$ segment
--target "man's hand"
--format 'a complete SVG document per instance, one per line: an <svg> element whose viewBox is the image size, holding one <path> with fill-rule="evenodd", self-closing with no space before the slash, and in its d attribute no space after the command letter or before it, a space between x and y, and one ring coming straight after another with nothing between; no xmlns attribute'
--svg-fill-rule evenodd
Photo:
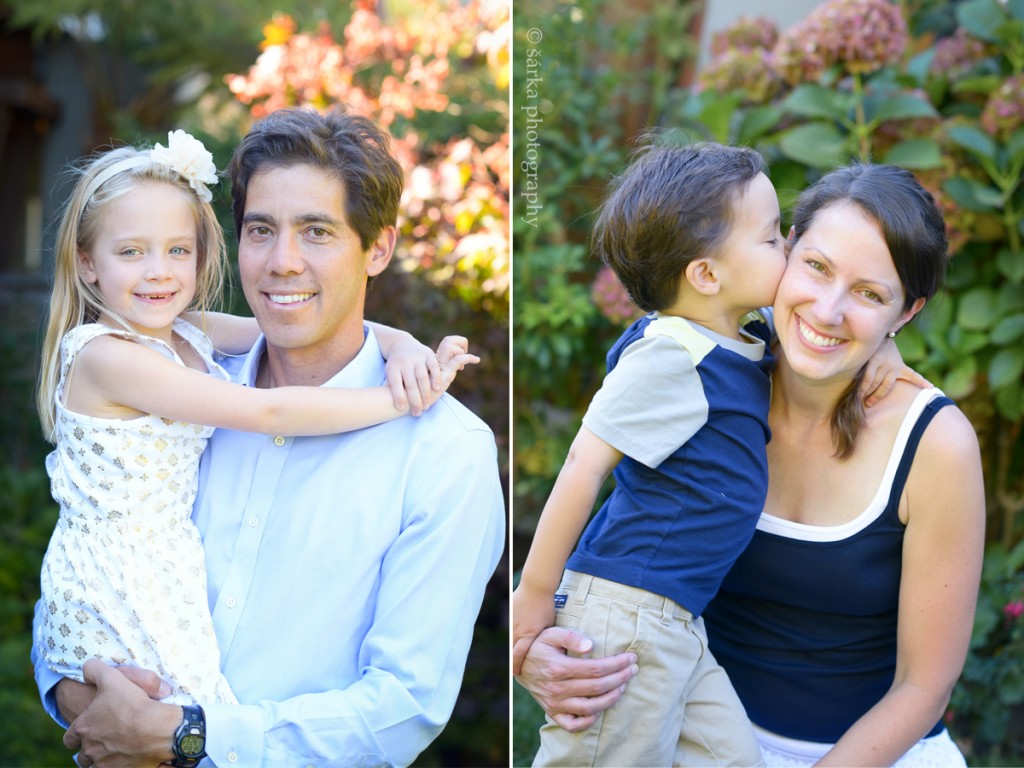
<svg viewBox="0 0 1024 768"><path fill-rule="evenodd" d="M64 745L72 751L80 750L79 763L81 767L116 768L145 765L156 766L173 758L172 745L173 735L183 718L181 706L154 702L147 693L119 670L96 660L88 660L83 668L84 683L95 687L95 697L85 710L71 724L64 736ZM143 680L149 680L148 676L142 675Z"/></svg>
<svg viewBox="0 0 1024 768"><path fill-rule="evenodd" d="M64 721L71 723L84 712L96 697L97 691L94 685L83 683L64 677L57 685L55 691L56 700L59 712ZM115 667L118 671L145 691L150 698L157 700L165 697L171 693L171 687L154 672L142 668L127 666Z"/></svg>
<svg viewBox="0 0 1024 768"><path fill-rule="evenodd" d="M575 658L568 654L583 655L592 651L593 643L583 635L568 629L553 627L543 631L533 642L524 660L517 680L530 692L548 715L567 731L574 732L585 730L595 723L597 715L615 703L625 690L626 684L638 671L636 655L628 652L598 659Z"/></svg>

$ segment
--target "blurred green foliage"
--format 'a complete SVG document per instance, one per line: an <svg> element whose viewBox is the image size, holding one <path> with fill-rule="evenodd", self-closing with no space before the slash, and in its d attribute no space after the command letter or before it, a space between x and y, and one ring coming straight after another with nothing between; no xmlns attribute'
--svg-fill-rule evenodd
<svg viewBox="0 0 1024 768"><path fill-rule="evenodd" d="M850 1L838 15L814 14L785 31L762 19L745 19L714 45L714 57L691 79L693 43L680 16L665 22L682 4L660 0L634 4L627 19L617 5L599 0L525 0L516 4L514 57L514 243L513 503L515 511L513 568L521 566L538 517L584 412L604 372L604 353L623 328L595 289L601 266L590 257L587 245L591 216L609 179L623 168L642 128L755 147L765 156L785 213L800 191L828 169L856 159L897 164L912 170L937 198L946 219L953 257L946 288L897 339L904 358L958 401L977 429L985 466L989 546L971 650L947 719L974 764L1012 764L1024 758L1019 736L1024 714L1024 670L1021 653L1024 548L1024 319L1024 3L1020 0L911 0L871 9L885 23L869 24L842 16L864 12ZM677 80L656 74L657 67L681 75ZM514 755L527 754L517 734Z"/></svg>

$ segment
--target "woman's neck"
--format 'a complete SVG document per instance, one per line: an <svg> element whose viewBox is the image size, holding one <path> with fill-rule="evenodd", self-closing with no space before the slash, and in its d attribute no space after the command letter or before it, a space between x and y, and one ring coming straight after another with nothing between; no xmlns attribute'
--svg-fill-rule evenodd
<svg viewBox="0 0 1024 768"><path fill-rule="evenodd" d="M788 421L799 421L829 425L835 408L851 383L848 379L820 381L808 379L797 374L788 364L783 351L779 348L777 352L777 361L772 378L772 394L771 411L773 418L782 418Z"/></svg>

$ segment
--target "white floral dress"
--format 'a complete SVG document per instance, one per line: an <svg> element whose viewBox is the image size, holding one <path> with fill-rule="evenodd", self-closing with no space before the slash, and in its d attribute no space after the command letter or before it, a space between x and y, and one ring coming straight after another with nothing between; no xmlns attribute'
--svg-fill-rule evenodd
<svg viewBox="0 0 1024 768"><path fill-rule="evenodd" d="M42 564L41 587L44 607L36 641L52 670L81 681L81 666L92 657L112 664L136 666L156 671L173 687L168 702L233 703L237 700L220 671L220 656L208 608L205 560L199 535L190 518L196 493L199 461L213 428L146 415L130 420L110 420L75 413L64 407L64 387L75 356L86 343L104 334L118 335L146 345L184 364L171 348L162 341L97 324L87 324L71 330L62 340L60 380L56 391L56 450L46 458L53 496L60 506L60 516ZM213 360L210 340L194 326L177 319L173 329L201 355L210 374L227 380L228 374Z"/></svg>

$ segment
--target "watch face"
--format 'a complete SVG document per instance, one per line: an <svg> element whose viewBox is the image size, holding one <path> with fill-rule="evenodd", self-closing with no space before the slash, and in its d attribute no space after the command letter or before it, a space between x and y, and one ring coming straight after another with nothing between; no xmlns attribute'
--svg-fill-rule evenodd
<svg viewBox="0 0 1024 768"><path fill-rule="evenodd" d="M205 740L203 736L194 734L185 734L179 741L179 748L184 755L189 756L196 756L202 754L205 744Z"/></svg>

